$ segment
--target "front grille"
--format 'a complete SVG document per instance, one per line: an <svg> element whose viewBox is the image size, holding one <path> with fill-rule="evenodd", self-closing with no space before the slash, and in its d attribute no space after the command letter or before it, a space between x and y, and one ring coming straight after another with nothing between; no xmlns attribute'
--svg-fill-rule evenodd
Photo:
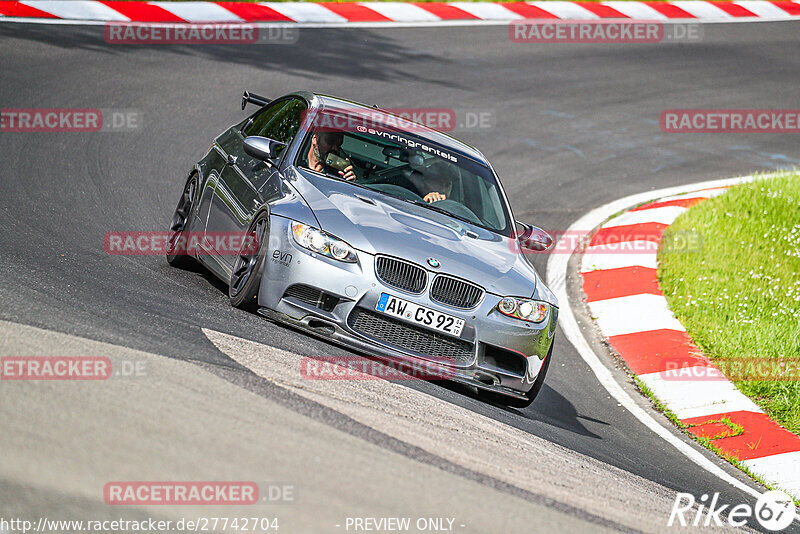
<svg viewBox="0 0 800 534"><path fill-rule="evenodd" d="M293 297L303 302L328 312L332 311L339 299L316 288L301 284L289 286L282 297Z"/></svg>
<svg viewBox="0 0 800 534"><path fill-rule="evenodd" d="M441 303L459 308L469 309L475 307L480 301L483 296L484 291L481 287L459 279L446 275L438 275L434 280L430 292L431 299Z"/></svg>
<svg viewBox="0 0 800 534"><path fill-rule="evenodd" d="M422 293L425 288L427 281L427 275L424 269L416 265L394 258L379 255L376 259L376 272L379 278L388 285L416 294Z"/></svg>
<svg viewBox="0 0 800 534"><path fill-rule="evenodd" d="M438 360L442 359L451 361L456 365L470 364L473 360L473 344L463 340L451 338L416 326L404 323L371 311L360 308L355 308L348 318L348 325L354 330L374 339L405 351Z"/></svg>

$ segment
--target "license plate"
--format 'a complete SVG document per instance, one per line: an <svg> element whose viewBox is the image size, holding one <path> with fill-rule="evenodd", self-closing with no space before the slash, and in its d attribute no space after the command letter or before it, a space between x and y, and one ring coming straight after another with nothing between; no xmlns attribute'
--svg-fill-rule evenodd
<svg viewBox="0 0 800 534"><path fill-rule="evenodd" d="M382 292L376 306L376 310L401 319L405 321L431 328L454 336L460 336L465 323L463 319L451 316L416 304Z"/></svg>

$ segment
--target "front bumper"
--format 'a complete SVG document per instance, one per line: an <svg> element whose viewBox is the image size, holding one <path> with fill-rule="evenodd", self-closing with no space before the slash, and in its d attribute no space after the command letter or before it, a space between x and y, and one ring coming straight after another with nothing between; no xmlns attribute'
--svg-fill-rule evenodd
<svg viewBox="0 0 800 534"><path fill-rule="evenodd" d="M476 308L465 310L441 304L429 298L427 289L420 295L411 294L383 283L375 273L374 256L357 250L358 263L344 263L313 253L298 246L291 237L289 226L292 221L278 216L272 216L268 251L259 293L260 313L274 320L286 323L371 355L429 365L433 361L446 367L451 380L517 397L522 396L530 390L540 371L552 343L557 321L558 309L550 305L547 318L538 325L501 315L495 308L501 297L487 292ZM461 338L457 339L386 317L373 310L382 292L464 319L466 323ZM410 332L410 338L440 341L444 338L448 347L457 345L457 356L443 364L442 359L408 345L389 341L368 327L378 321L386 328L396 327ZM287 289L298 284L323 291L329 298L324 303L287 295ZM397 324L387 326L386 321Z"/></svg>

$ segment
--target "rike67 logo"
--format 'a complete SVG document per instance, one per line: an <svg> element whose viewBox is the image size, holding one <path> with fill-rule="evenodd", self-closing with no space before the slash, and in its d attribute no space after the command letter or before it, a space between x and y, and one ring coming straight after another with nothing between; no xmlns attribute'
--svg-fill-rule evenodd
<svg viewBox="0 0 800 534"><path fill-rule="evenodd" d="M715 492L709 500L709 494L703 494L698 500L691 493L678 493L667 524L668 528L676 524L684 527L707 527L711 526L740 528L746 525L754 518L762 528L771 531L780 531L788 527L796 519L796 508L792 497L782 491L774 490L762 494L752 508L749 504L738 504L732 507L728 504L721 504L719 500L720 494Z"/></svg>

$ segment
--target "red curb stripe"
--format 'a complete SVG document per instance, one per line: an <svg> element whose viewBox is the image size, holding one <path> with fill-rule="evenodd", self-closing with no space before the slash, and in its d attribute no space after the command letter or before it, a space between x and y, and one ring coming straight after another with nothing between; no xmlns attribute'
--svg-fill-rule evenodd
<svg viewBox="0 0 800 534"><path fill-rule="evenodd" d="M0 1L0 14L11 17L22 17L45 18L59 18L46 12L20 3L16 1Z"/></svg>
<svg viewBox="0 0 800 534"><path fill-rule="evenodd" d="M678 199L666 201L655 201L638 207L629 211L639 211L663 207L676 206L685 207L689 208L700 202L708 199L704 197L696 197L692 198Z"/></svg>
<svg viewBox="0 0 800 534"><path fill-rule="evenodd" d="M709 426L709 421L719 420L724 417L729 419L734 423L743 427L743 433L739 436L719 438L713 441L714 445L727 454L741 460L747 460L766 457L784 453L800 451L800 438L772 421L766 414L747 411L732 412L686 419L681 421L686 424L700 425L689 428L690 432L697 436L712 437L719 429L719 425L714 423Z"/></svg>
<svg viewBox="0 0 800 534"><path fill-rule="evenodd" d="M157 6L150 6L143 2L123 2L130 5L123 5L117 0L99 0L104 4L138 22L182 22L183 20L164 10ZM269 7L254 3L234 2L218 2L224 7L244 20L253 21L295 22L292 19ZM322 6L352 22L388 22L393 21L366 6L351 2L318 2ZM475 20L480 18L469 13L460 8L443 3L412 3L444 20ZM27 6L12 0L0 0L0 15L11 17L49 18L53 19L58 17L34 7ZM500 2L509 10L526 18L539 19L556 19L560 18L545 9L522 2ZM646 1L641 3L647 5L669 18L703 19L667 2ZM630 19L618 10L598 3L579 1L574 3L602 18L611 18ZM743 7L727 1L717 0L705 0L734 17L758 17L760 16ZM769 2L793 17L800 17L800 4L786 0L771 0Z"/></svg>
<svg viewBox="0 0 800 534"><path fill-rule="evenodd" d="M435 3L417 2L411 4L417 6L444 20L465 20L477 19L479 18L457 7L442 3Z"/></svg>
<svg viewBox="0 0 800 534"><path fill-rule="evenodd" d="M246 21L269 21L294 22L294 20L269 7L253 3L239 2L216 2L221 6L230 11L234 14Z"/></svg>
<svg viewBox="0 0 800 534"><path fill-rule="evenodd" d="M608 341L624 360L634 374L641 375L666 371L669 363L672 367L676 365L690 367L694 366L713 367L712 363L705 357L686 332L667 329L660 329L651 331L626 334L608 337Z"/></svg>
<svg viewBox="0 0 800 534"><path fill-rule="evenodd" d="M643 3L651 7L668 18L687 18L694 19L696 17L690 13L678 7L666 2L650 1L644 1Z"/></svg>
<svg viewBox="0 0 800 534"><path fill-rule="evenodd" d="M717 7L734 17L757 17L757 15L749 10L730 1L710 0L706 0L711 4Z"/></svg>
<svg viewBox="0 0 800 534"><path fill-rule="evenodd" d="M557 19L557 16L541 8L522 2L498 2L498 3L511 11L528 19Z"/></svg>
<svg viewBox="0 0 800 534"><path fill-rule="evenodd" d="M596 2L575 2L580 6L603 18L617 18L626 19L630 17L615 9Z"/></svg>
<svg viewBox="0 0 800 534"><path fill-rule="evenodd" d="M658 243L668 225L660 223L641 223L637 224L624 225L608 228L601 228L592 238L589 244L591 246L606 244L615 244L630 241L649 241Z"/></svg>
<svg viewBox="0 0 800 534"><path fill-rule="evenodd" d="M800 4L795 3L790 1L777 1L773 0L771 3L790 14L794 16L800 15Z"/></svg>
<svg viewBox="0 0 800 534"><path fill-rule="evenodd" d="M145 2L133 1L127 2L107 0L99 0L105 5L127 17L134 22L186 22L185 20L158 6L152 5Z"/></svg>
<svg viewBox="0 0 800 534"><path fill-rule="evenodd" d="M583 279L583 290L587 297L586 301L591 302L608 299L643 294L663 295L658 286L656 269L637 266L593 271L582 273Z"/></svg>
<svg viewBox="0 0 800 534"><path fill-rule="evenodd" d="M353 2L323 2L318 4L343 17L350 22L384 22L392 20L371 9Z"/></svg>

